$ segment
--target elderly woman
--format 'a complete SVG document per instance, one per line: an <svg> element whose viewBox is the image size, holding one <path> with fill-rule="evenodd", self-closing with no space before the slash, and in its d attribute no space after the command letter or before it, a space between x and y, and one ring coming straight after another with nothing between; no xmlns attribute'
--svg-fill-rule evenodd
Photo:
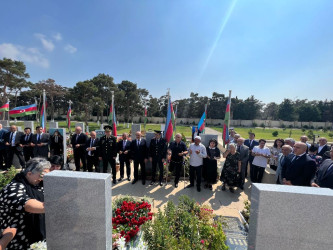
<svg viewBox="0 0 333 250"><path fill-rule="evenodd" d="M220 159L221 155L220 151L217 147L218 143L215 139L211 139L209 142L209 146L206 148L207 156L204 160L204 164L203 171L205 173L205 177L204 177L206 181L205 188L210 188L208 189L212 190L212 184L216 183L217 175L217 160Z"/></svg>
<svg viewBox="0 0 333 250"><path fill-rule="evenodd" d="M53 135L52 135L50 139L51 143L50 144L51 154L54 155L59 155L63 154L63 138L61 134L60 134L58 130L56 130Z"/></svg>
<svg viewBox="0 0 333 250"><path fill-rule="evenodd" d="M236 146L234 143L230 143L228 149L223 155L226 159L224 165L221 175L220 180L223 182L222 189L224 192L226 189L226 183L229 187L229 191L233 193L234 191L233 187L238 185L238 176L241 172L241 166L240 153L236 151Z"/></svg>
<svg viewBox="0 0 333 250"><path fill-rule="evenodd" d="M43 175L50 171L51 164L43 158L33 158L27 162L26 168L20 173L15 176L11 182L0 191L0 230L1 234L6 228L16 228L17 230L16 234L12 241L8 244L8 249L28 249L32 243L45 239L45 233L44 200L43 189L41 185L39 185L43 178Z"/></svg>

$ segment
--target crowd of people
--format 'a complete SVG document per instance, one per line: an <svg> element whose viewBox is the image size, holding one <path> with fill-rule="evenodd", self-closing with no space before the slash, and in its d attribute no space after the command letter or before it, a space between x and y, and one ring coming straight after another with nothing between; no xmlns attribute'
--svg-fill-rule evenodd
<svg viewBox="0 0 333 250"><path fill-rule="evenodd" d="M168 144L162 136L162 132L155 129L155 137L149 142L144 139L140 131L136 132L135 139L130 139L127 133L123 133L119 142L112 134L112 126L104 126L105 135L97 139L95 131L90 132L90 137L83 133L81 127L76 127L75 132L70 139L70 145L73 149L75 166L77 171L100 172L99 165L101 161L105 174L110 163L113 184L124 180L126 171L126 179L134 184L141 178L142 185L146 185L146 161L152 161L152 176L150 185L154 185L157 180L160 187L165 176L164 165L168 165L170 171L175 173L174 186L177 188L184 165L185 157L189 157L189 169L190 183L186 188L196 187L199 193L201 189L201 182L205 183L204 188L212 190L212 185L220 179L223 192L228 188L233 193L236 188L244 189L244 184L247 177L253 183L261 183L267 166L276 172L276 184L333 188L333 149L329 146L325 138L320 138L318 144L309 144L306 136L302 136L298 142L291 138L281 139L276 139L272 147L267 147L265 139L255 140L255 133L249 133L249 138L245 139L234 131L230 131L230 140L223 155L225 160L221 174L218 177L218 160L222 157L216 139L211 139L207 147L201 143L201 138L195 130L192 142L188 148L180 133L176 134L174 140ZM0 222L1 228L0 248L7 245L8 249L27 249L30 244L45 239L45 228L43 182L43 175L51 171L63 169L63 137L57 130L52 136L43 132L40 127L36 127L36 134L31 134L31 128L25 128L25 133L18 132L16 126L12 125L9 131L5 131L0 125L1 167L7 169L12 165L13 156L17 156L22 166L22 172L18 173L11 182L0 191ZM116 180L116 160L118 156L120 167L120 178ZM132 161L134 167L133 180L131 173L131 165ZM156 180L157 171L159 175Z"/></svg>

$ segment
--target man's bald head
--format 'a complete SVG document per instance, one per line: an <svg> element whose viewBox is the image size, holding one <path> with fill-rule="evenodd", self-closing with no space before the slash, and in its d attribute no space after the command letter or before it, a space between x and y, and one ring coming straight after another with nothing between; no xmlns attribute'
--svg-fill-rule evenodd
<svg viewBox="0 0 333 250"><path fill-rule="evenodd" d="M305 153L307 149L307 145L305 143L301 142L297 142L296 144L295 142L294 149L294 154L298 156L303 154Z"/></svg>
<svg viewBox="0 0 333 250"><path fill-rule="evenodd" d="M282 148L282 154L285 156L289 155L292 151L292 147L289 145L283 145Z"/></svg>

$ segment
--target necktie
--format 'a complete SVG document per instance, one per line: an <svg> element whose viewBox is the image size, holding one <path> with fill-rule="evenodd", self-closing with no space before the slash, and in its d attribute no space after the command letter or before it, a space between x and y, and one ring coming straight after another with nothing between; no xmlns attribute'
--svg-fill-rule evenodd
<svg viewBox="0 0 333 250"><path fill-rule="evenodd" d="M90 145L90 149L91 148L94 142L94 139L91 139ZM89 151L88 155L91 156L91 151Z"/></svg>
<svg viewBox="0 0 333 250"><path fill-rule="evenodd" d="M55 136L55 142L58 143L58 136Z"/></svg>
<svg viewBox="0 0 333 250"><path fill-rule="evenodd" d="M300 156L295 156L292 161L293 162L297 160L297 158L298 160Z"/></svg>
<svg viewBox="0 0 333 250"><path fill-rule="evenodd" d="M240 154L240 146L238 146L237 150Z"/></svg>
<svg viewBox="0 0 333 250"><path fill-rule="evenodd" d="M125 151L126 141L125 139L123 142L123 151Z"/></svg>
<svg viewBox="0 0 333 250"><path fill-rule="evenodd" d="M78 141L79 135L78 133L76 137L76 143Z"/></svg>
<svg viewBox="0 0 333 250"><path fill-rule="evenodd" d="M40 134L38 134L37 137L37 141L40 142Z"/></svg>
<svg viewBox="0 0 333 250"><path fill-rule="evenodd" d="M140 140L137 140L137 146L138 148L140 144Z"/></svg>
<svg viewBox="0 0 333 250"><path fill-rule="evenodd" d="M11 146L12 144L12 142L14 133L12 132L11 131L10 142Z"/></svg>
<svg viewBox="0 0 333 250"><path fill-rule="evenodd" d="M249 146L251 147L252 143L252 140L250 140L250 142Z"/></svg>
<svg viewBox="0 0 333 250"><path fill-rule="evenodd" d="M25 140L26 141L28 141L28 135L26 135Z"/></svg>

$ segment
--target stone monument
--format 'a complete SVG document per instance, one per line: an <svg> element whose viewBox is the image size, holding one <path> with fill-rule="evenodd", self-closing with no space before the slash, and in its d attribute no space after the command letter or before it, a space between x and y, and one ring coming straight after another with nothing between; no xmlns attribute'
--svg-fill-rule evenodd
<svg viewBox="0 0 333 250"><path fill-rule="evenodd" d="M135 134L137 131L141 131L141 124L133 124L131 130L131 138L133 139L137 138L135 136Z"/></svg>
<svg viewBox="0 0 333 250"><path fill-rule="evenodd" d="M58 128L58 122L49 122L49 128Z"/></svg>
<svg viewBox="0 0 333 250"><path fill-rule="evenodd" d="M65 250L80 249L103 249L107 250L112 249L112 224L111 191L111 175L109 174L67 171L54 171L44 176L44 187L46 226L47 237L46 238L48 250L60 249Z"/></svg>
<svg viewBox="0 0 333 250"><path fill-rule="evenodd" d="M199 135L201 138L201 142L205 147L209 146L209 141L212 139L216 139L217 142L218 140L218 135L208 134L199 134Z"/></svg>
<svg viewBox="0 0 333 250"><path fill-rule="evenodd" d="M294 186L252 183L250 221L249 232L248 249L264 250L268 249L272 250L285 249L300 249L304 250L311 249L332 249L333 243L332 231L333 219L331 215L333 204L333 190L325 188L319 188L298 186Z"/></svg>
<svg viewBox="0 0 333 250"><path fill-rule="evenodd" d="M80 126L82 128L82 132L85 133L85 123L81 122L79 122L75 124L75 127Z"/></svg>
<svg viewBox="0 0 333 250"><path fill-rule="evenodd" d="M24 121L24 128L28 128L27 127L31 128L31 133L34 133L35 130L34 121Z"/></svg>

